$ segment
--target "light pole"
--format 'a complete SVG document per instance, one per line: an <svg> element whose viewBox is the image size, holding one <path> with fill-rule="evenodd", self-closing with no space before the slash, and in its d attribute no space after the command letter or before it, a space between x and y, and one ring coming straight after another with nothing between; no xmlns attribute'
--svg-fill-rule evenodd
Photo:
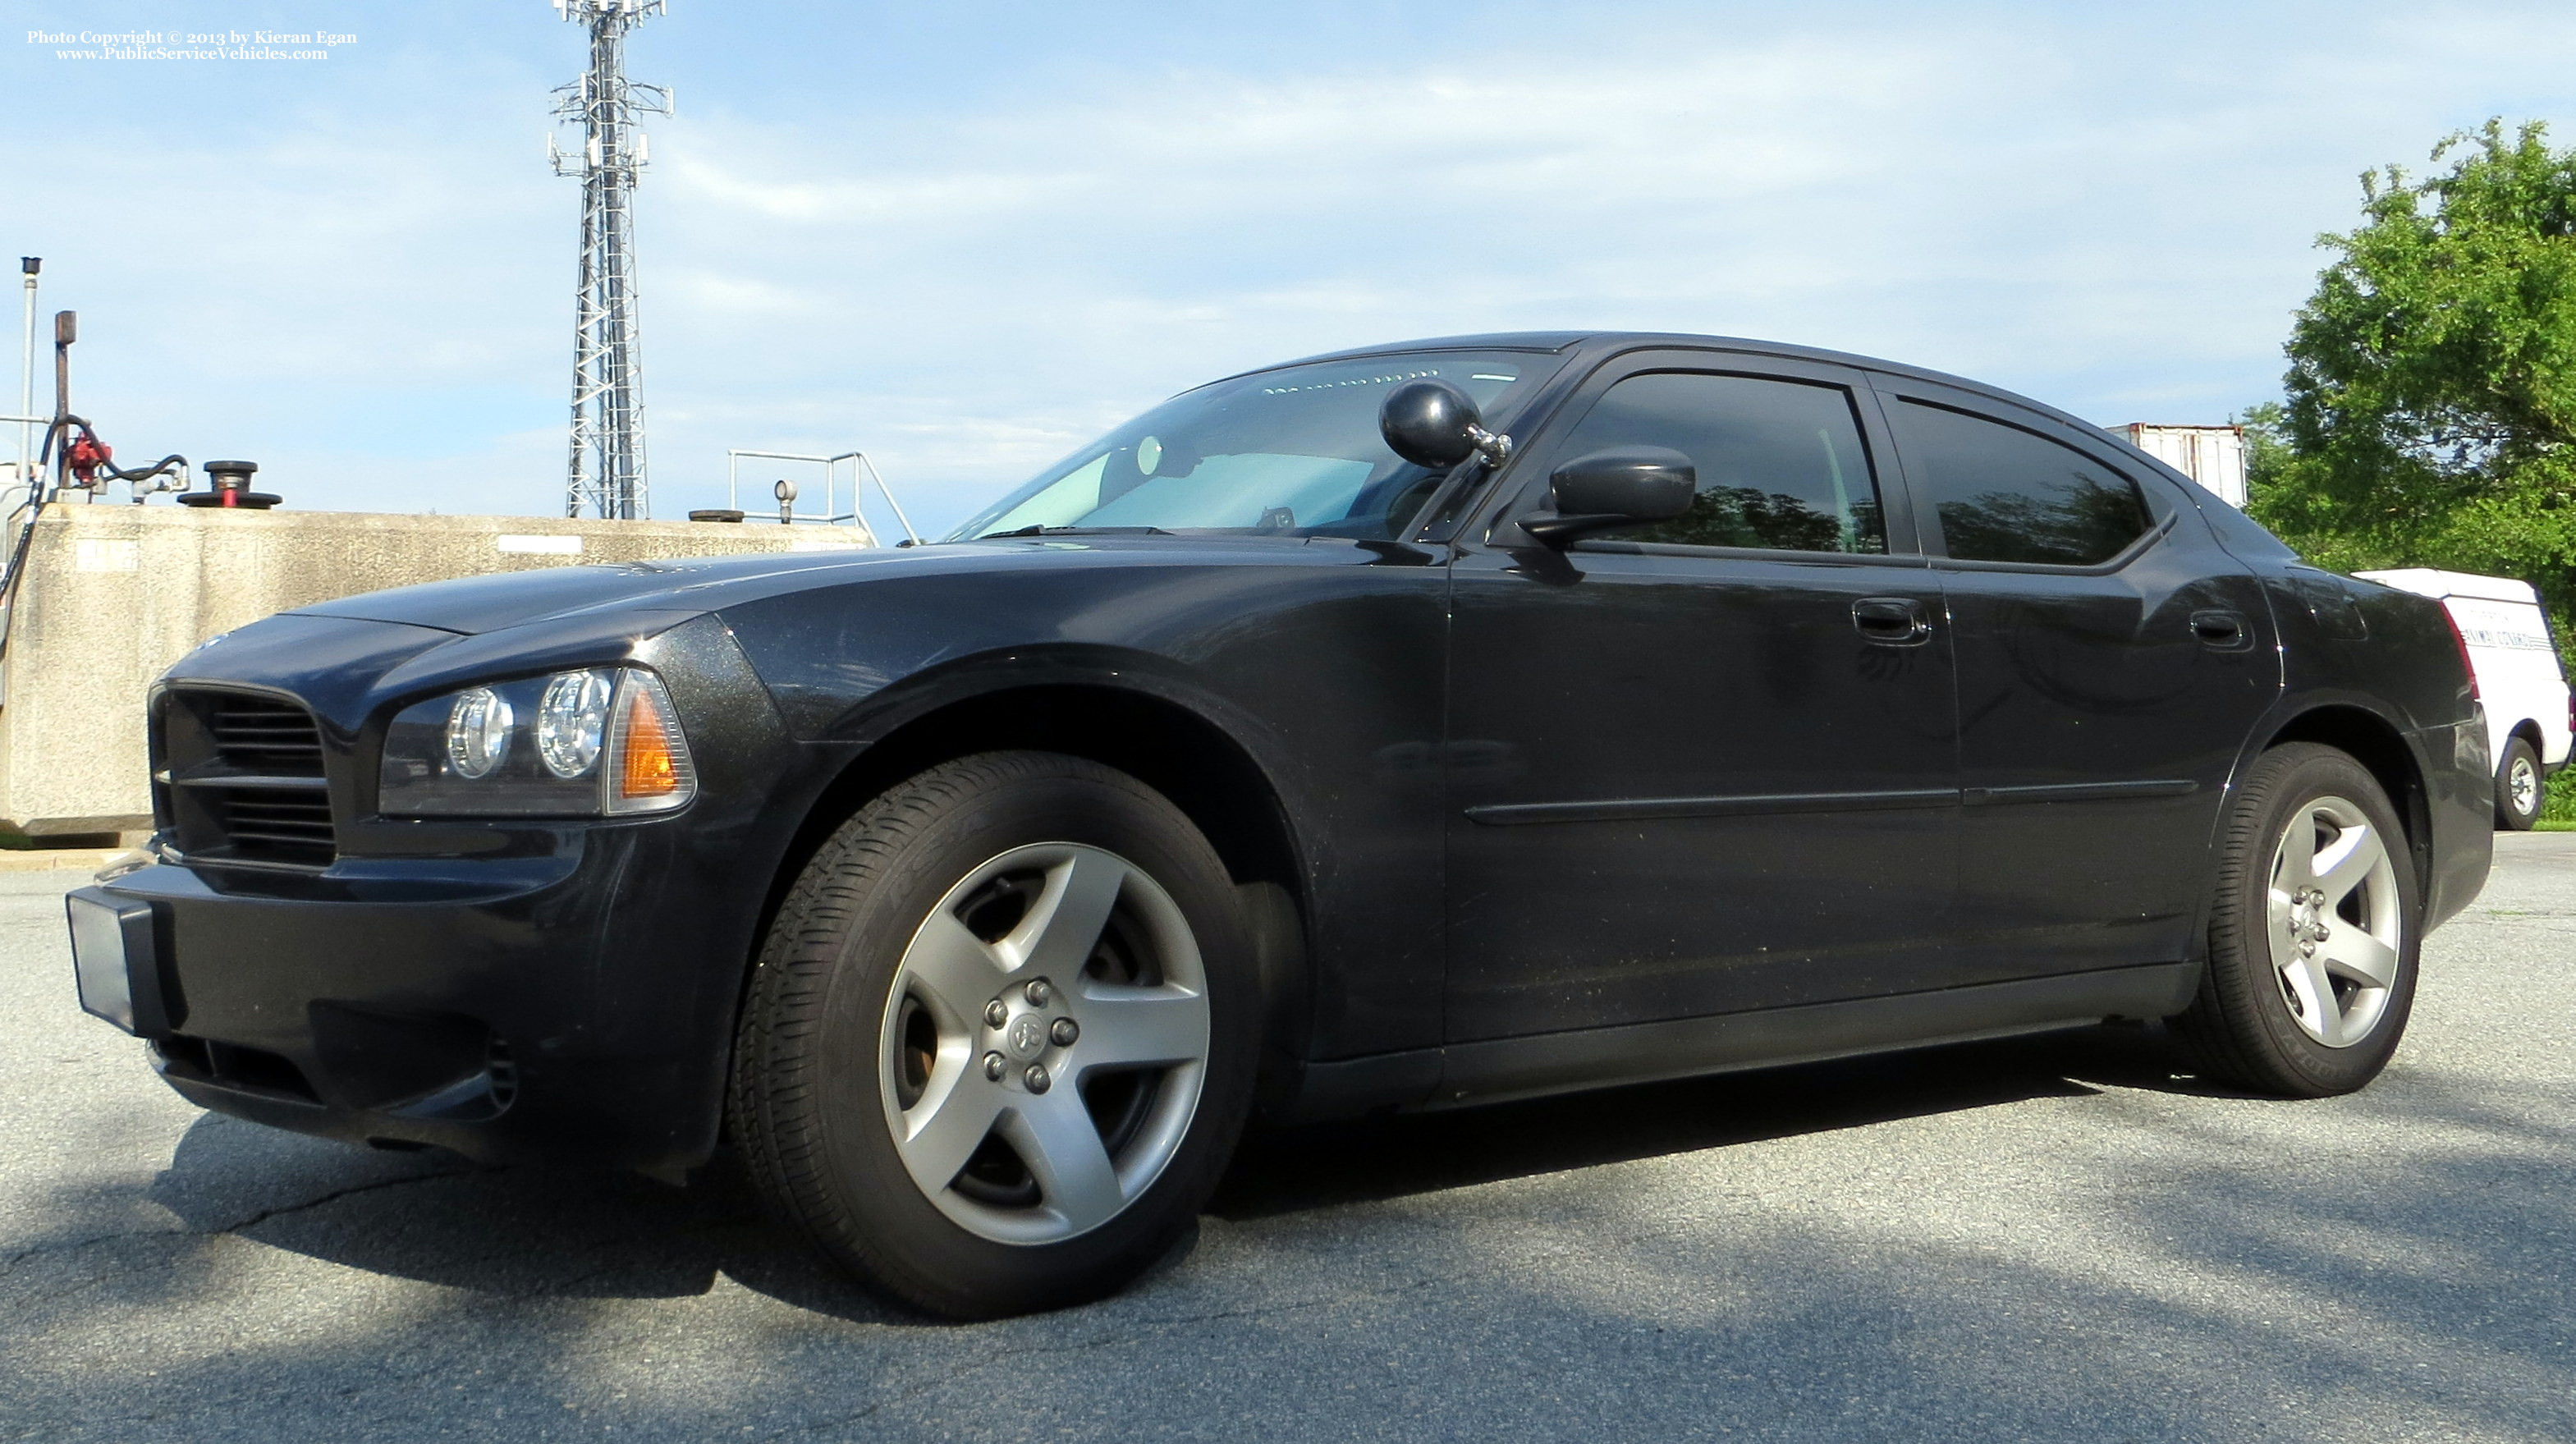
<svg viewBox="0 0 2576 1444"><path fill-rule="evenodd" d="M34 450L33 423L25 418L34 417L37 300L41 257L22 257L24 303L22 369L22 402L17 476L20 484L33 486L31 471Z"/></svg>

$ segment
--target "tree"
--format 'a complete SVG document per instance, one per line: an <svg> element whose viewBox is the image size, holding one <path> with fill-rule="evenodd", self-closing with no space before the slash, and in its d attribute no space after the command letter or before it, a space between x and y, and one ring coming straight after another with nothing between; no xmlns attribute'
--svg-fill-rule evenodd
<svg viewBox="0 0 2576 1444"><path fill-rule="evenodd" d="M2339 253L2294 321L2283 404L2249 411L2250 511L2311 559L2338 570L2420 565L2523 578L2539 586L2566 650L2576 598L2576 252L2576 151L2553 151L2543 124L2524 124L2509 138L2497 119L2478 130L2445 138L2430 159L2448 170L2418 182L2394 165L2362 176L2364 223L2319 245Z"/></svg>

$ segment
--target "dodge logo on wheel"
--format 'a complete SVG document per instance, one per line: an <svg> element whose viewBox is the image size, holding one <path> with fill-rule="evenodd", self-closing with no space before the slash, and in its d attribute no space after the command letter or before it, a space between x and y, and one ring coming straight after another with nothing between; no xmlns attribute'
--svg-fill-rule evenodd
<svg viewBox="0 0 2576 1444"><path fill-rule="evenodd" d="M1008 1046L1014 1055L1024 1060L1036 1058L1046 1048L1048 1039L1045 1019L1033 1013L1024 1013L1013 1021L1006 1033Z"/></svg>

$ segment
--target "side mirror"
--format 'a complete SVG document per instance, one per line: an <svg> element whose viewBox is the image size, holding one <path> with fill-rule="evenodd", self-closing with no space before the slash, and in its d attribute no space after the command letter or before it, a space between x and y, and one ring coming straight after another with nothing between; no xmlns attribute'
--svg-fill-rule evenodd
<svg viewBox="0 0 2576 1444"><path fill-rule="evenodd" d="M1451 383L1433 378L1406 383L1388 394L1380 409L1380 430L1389 447L1403 460L1431 469L1448 469L1481 452L1490 463L1498 464L1510 454L1511 438L1490 433L1482 425L1478 406L1464 390Z"/></svg>
<svg viewBox="0 0 2576 1444"><path fill-rule="evenodd" d="M1561 546L1586 533L1624 525L1670 520L1688 512L1697 490L1695 467L1689 457L1675 450L1653 447L1622 447L1590 453L1559 465L1551 475L1556 514L1523 519L1521 528L1548 546Z"/></svg>

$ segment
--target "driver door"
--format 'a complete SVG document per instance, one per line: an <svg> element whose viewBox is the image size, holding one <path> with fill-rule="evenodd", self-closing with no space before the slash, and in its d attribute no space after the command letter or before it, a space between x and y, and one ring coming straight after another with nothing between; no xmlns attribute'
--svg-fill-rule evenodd
<svg viewBox="0 0 2576 1444"><path fill-rule="evenodd" d="M1567 404L1503 480L1518 496L1482 545L1467 546L1453 568L1451 704L1444 754L1449 950L1445 1035L1453 1042L1690 1017L1940 986L1951 959L1958 826L1954 666L1939 584L1920 553L1878 410L1866 382L1839 367L1702 353L1649 353L1614 360ZM1545 504L1548 471L1575 456L1616 446L1665 446L1693 458L1699 495L1684 518L1583 539L1561 552L1530 544L1509 518Z"/></svg>

